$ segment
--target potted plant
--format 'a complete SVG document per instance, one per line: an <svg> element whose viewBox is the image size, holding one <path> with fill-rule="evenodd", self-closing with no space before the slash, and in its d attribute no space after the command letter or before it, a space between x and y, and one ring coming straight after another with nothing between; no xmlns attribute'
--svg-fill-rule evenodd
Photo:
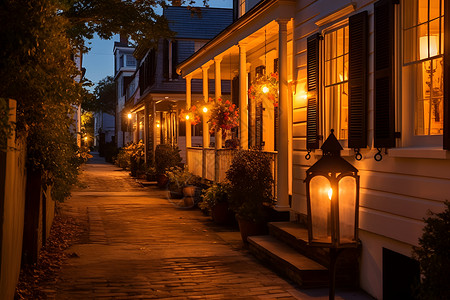
<svg viewBox="0 0 450 300"><path fill-rule="evenodd" d="M183 193L183 189L187 186L189 178L193 175L187 171L187 169L179 167L170 167L166 173L165 173L168 179L168 188L170 193L170 197L174 199L180 199L184 197Z"/></svg>
<svg viewBox="0 0 450 300"><path fill-rule="evenodd" d="M229 193L229 185L226 183L215 183L206 190L202 196L202 200L199 204L200 208L209 212L214 222L220 224L224 224L230 222L230 212L228 203Z"/></svg>
<svg viewBox="0 0 450 300"><path fill-rule="evenodd" d="M179 153L180 151L177 146L173 146L168 144L160 144L156 146L155 153L155 166L158 185L161 188L166 188L168 181L168 179L165 173L170 167L175 167L179 165L182 159Z"/></svg>
<svg viewBox="0 0 450 300"><path fill-rule="evenodd" d="M272 193L274 182L271 169L271 156L267 153L255 150L237 150L233 158L231 165L225 176L229 182L229 204L231 209L235 212L236 216L244 243L247 243L247 236L253 235L264 234L267 229L266 224L269 212L268 208L272 208L274 204L274 199Z"/></svg>

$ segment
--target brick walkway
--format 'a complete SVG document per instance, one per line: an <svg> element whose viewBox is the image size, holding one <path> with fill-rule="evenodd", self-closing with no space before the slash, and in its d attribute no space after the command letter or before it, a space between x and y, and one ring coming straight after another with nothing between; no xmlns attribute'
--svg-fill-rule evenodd
<svg viewBox="0 0 450 300"><path fill-rule="evenodd" d="M197 209L186 210L175 207L167 199L167 193L152 186L143 188L125 172L94 157L84 168L82 180L88 187L74 191L72 198L62 204L62 212L75 217L86 224L88 231L81 241L68 250L71 256L64 265L56 282L49 284L45 291L50 299L244 299L312 299L293 285L265 267L250 255L243 245L238 231L234 228L218 227Z"/></svg>

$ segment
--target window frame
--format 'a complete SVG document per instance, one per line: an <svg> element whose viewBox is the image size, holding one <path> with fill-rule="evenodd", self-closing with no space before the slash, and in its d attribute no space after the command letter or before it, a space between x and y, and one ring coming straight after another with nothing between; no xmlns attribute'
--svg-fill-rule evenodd
<svg viewBox="0 0 450 300"><path fill-rule="evenodd" d="M340 118L339 103L333 106L334 102L326 98L326 91L327 87L333 87L339 85L347 85L347 98L348 98L349 80L348 81L349 64L348 60L349 54L349 17L345 18L345 19L328 26L321 30L322 39L319 44L321 56L319 64L319 83L320 85L319 102L320 111L319 118L321 125L319 129L319 134L325 137L329 135L331 129L334 129L335 134L340 128ZM347 80L344 80L337 83L333 83L329 85L326 84L326 47L325 37L326 35L344 28L347 35L347 44L342 55L344 63L345 65L345 56L347 56ZM348 110L349 104L349 98L347 100L347 138L340 138L340 134L336 134L336 137L344 148L347 148L348 144L348 118L349 114ZM334 124L338 124L338 128L335 128ZM335 59L338 57L334 57L331 59ZM345 41L345 34L344 39Z"/></svg>
<svg viewBox="0 0 450 300"><path fill-rule="evenodd" d="M395 19L395 33L396 37L395 54L396 64L395 81L398 88L395 92L396 96L396 131L401 131L401 139L396 145L403 148L428 148L443 147L443 134L431 135L416 135L416 113L417 97L414 90L415 86L419 81L416 74L413 79L407 77L414 73L413 66L421 66L423 62L441 59L444 59L444 44L441 45L442 53L422 59L419 58L413 61L405 62L405 30L404 25L405 11L405 1L412 1L410 0L403 0L396 6ZM431 20L428 15L427 21L408 27L411 28L426 24L434 20L439 20L440 16ZM440 34L443 34L444 28L440 24ZM442 103L444 99L445 90L443 90ZM408 97L409 92L415 97ZM443 78L446 70L443 69ZM443 125L443 131L445 131L445 125Z"/></svg>

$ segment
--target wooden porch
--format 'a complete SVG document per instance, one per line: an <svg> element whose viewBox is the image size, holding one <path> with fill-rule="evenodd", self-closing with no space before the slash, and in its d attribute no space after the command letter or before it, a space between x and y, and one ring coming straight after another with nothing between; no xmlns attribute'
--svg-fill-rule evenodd
<svg viewBox="0 0 450 300"><path fill-rule="evenodd" d="M234 153L238 150L234 149L217 149L211 148L187 147L186 150L187 165L190 172L205 179L217 182L221 182L225 180L226 176L226 172L230 167ZM274 181L273 190L275 199L277 195L277 184L276 186L277 178L277 152L263 151L266 153L270 154L272 158L271 166L272 174Z"/></svg>

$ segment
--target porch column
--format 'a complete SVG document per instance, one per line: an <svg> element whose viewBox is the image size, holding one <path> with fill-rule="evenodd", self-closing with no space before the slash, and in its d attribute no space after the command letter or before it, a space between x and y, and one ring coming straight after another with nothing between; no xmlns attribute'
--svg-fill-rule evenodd
<svg viewBox="0 0 450 300"><path fill-rule="evenodd" d="M150 132L152 128L150 124L150 120L149 116L150 112L150 106L151 104L146 101L144 105L144 111L143 109L144 117L144 123L143 125L144 129L143 144L144 142L145 163L147 164L151 164L152 162L152 145L151 140L150 142L152 136ZM139 127L139 123L137 126Z"/></svg>
<svg viewBox="0 0 450 300"><path fill-rule="evenodd" d="M242 149L248 149L248 120L247 97L247 78L246 47L246 43L239 43L239 82L240 86L239 97L239 104L240 118L239 131L240 145Z"/></svg>
<svg viewBox="0 0 450 300"><path fill-rule="evenodd" d="M220 154L217 150L222 148L222 129L218 129L215 133L215 154L214 158L215 158L214 175L214 179L217 183L219 181L220 171ZM216 102L220 97L221 99L221 73L220 66L222 59L222 57L216 57L214 58L215 68L215 100Z"/></svg>
<svg viewBox="0 0 450 300"><path fill-rule="evenodd" d="M287 24L288 20L277 20L279 27L279 51L278 55L279 61L279 124L278 131L279 143L277 159L278 159L277 168L277 203L276 208L279 210L286 210L290 208L289 203L289 148L290 148L288 135L289 129L289 114L293 112L289 112L288 93L288 84L287 79L288 75L287 64Z"/></svg>
<svg viewBox="0 0 450 300"><path fill-rule="evenodd" d="M187 112L190 108L192 104L191 84L192 76L193 75L187 75L185 81L186 79L186 110ZM192 143L191 142L192 138L191 129L191 120L186 120L186 147L191 147Z"/></svg>
<svg viewBox="0 0 450 300"><path fill-rule="evenodd" d="M221 96L221 73L220 66L222 59L222 57L216 57L215 59L214 57L215 67L215 100L217 101ZM215 148L217 149L221 149L222 147L222 131L220 128L217 133L216 131L215 138Z"/></svg>
<svg viewBox="0 0 450 300"><path fill-rule="evenodd" d="M210 140L209 130L207 120L207 114L202 111L203 117L203 123L202 121L203 129L203 136L202 149L203 147L202 156L202 178L206 178L207 165L206 152L206 148L209 148ZM208 73L209 65L205 65L201 67L202 71L203 92L204 102L205 106L208 102L209 95L208 86Z"/></svg>
<svg viewBox="0 0 450 300"><path fill-rule="evenodd" d="M208 73L209 65L205 65L201 67L202 69L203 92L204 102L205 106L207 104L209 99L208 80ZM207 120L207 114L204 114L202 110L203 116L203 148L208 148L210 143L210 138Z"/></svg>

